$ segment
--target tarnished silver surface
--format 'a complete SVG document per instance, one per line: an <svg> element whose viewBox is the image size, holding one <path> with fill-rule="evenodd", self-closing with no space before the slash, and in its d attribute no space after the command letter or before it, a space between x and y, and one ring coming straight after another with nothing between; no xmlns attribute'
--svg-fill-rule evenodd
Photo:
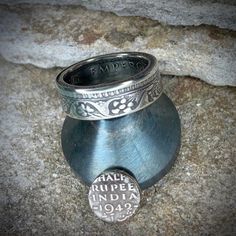
<svg viewBox="0 0 236 236"><path fill-rule="evenodd" d="M108 119L123 116L135 112L144 108L156 101L162 93L162 85L157 67L157 63L155 57L149 54L136 52L129 52L125 53L116 53L99 56L82 61L69 67L60 73L57 78L57 86L62 99L63 108L67 115L73 118L84 120L95 120Z"/></svg>
<svg viewBox="0 0 236 236"><path fill-rule="evenodd" d="M93 211L98 217L104 221L109 222L120 222L125 220L132 216L136 211L139 206L141 195L138 183L135 179L125 172L120 170L111 170L103 173L96 178L92 184L90 188L88 197L90 206Z"/></svg>

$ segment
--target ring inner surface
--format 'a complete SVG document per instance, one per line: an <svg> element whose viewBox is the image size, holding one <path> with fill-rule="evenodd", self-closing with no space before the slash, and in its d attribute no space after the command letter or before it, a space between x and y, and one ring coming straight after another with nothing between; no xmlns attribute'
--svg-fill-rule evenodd
<svg viewBox="0 0 236 236"><path fill-rule="evenodd" d="M148 66L149 62L146 58L129 57L125 57L127 58L101 59L99 61L89 62L72 71L67 72L64 76L63 79L65 82L71 85L82 86L86 86L102 84L110 83L116 81L121 82L127 80L128 78L137 74L143 70Z"/></svg>

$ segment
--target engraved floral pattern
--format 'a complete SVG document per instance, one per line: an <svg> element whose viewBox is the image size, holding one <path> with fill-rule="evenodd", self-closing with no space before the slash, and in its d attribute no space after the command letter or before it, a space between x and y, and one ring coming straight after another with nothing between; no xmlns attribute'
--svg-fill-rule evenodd
<svg viewBox="0 0 236 236"><path fill-rule="evenodd" d="M95 94L86 94L86 95L78 93L74 94L61 94L63 110L70 116L78 119L93 120L104 119L121 116L139 110L143 107L154 102L161 95L162 91L162 85L160 80L156 79L157 74L144 83L136 87L131 86L124 89L120 89L114 92L102 92Z"/></svg>
<svg viewBox="0 0 236 236"><path fill-rule="evenodd" d="M112 101L109 105L110 112L113 114L118 114L125 113L131 111L137 107L137 102L133 99L121 98L123 99L117 99Z"/></svg>
<svg viewBox="0 0 236 236"><path fill-rule="evenodd" d="M95 111L94 107L89 103L83 103L81 102L77 104L76 109L76 113L81 116L83 117L87 117L94 113Z"/></svg>
<svg viewBox="0 0 236 236"><path fill-rule="evenodd" d="M160 84L160 81L157 81L157 82L153 84L149 90L147 91L148 101L148 102L152 102L153 101L160 96L162 90L159 88L162 88Z"/></svg>
<svg viewBox="0 0 236 236"><path fill-rule="evenodd" d="M74 102L73 99L69 98L65 96L62 96L61 94L61 104L64 112L65 111L66 113L70 113L71 111L71 107L72 107Z"/></svg>

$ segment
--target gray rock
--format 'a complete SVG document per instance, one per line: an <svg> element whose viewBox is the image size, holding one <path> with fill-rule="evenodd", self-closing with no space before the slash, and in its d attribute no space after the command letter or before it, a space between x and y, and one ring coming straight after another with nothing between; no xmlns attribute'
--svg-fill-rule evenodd
<svg viewBox="0 0 236 236"><path fill-rule="evenodd" d="M2 6L0 11L1 17L0 28L1 32L0 37L0 52L3 57L12 62L25 64L29 63L43 68L58 67L64 67L91 56L118 51L144 51L155 55L158 59L160 71L164 74L181 75L187 75L199 78L209 83L216 85L236 85L236 33L231 31L216 28L210 26L184 27L164 26L155 21L146 18L138 17L119 17L111 13L90 11L80 7L68 7L36 5L38 6L23 5L25 6Z"/></svg>
<svg viewBox="0 0 236 236"><path fill-rule="evenodd" d="M180 153L174 166L166 176L154 186L143 192L142 206L133 218L122 224L106 224L95 217L89 207L87 197L88 189L83 186L72 172L64 159L60 142L60 133L65 116L62 112L55 84L55 77L60 70L55 68L46 70L29 65L16 65L0 59L0 150L0 235L75 235L128 236L179 235L183 236L214 235L227 236L236 234L235 216L236 206L236 161L235 157L236 149L235 145L236 121L236 97L235 88L221 87L214 87L193 78L175 78L165 77L165 90L176 105L181 118L182 132L182 143Z"/></svg>
<svg viewBox="0 0 236 236"><path fill-rule="evenodd" d="M124 1L116 0L94 0L90 1L84 0L52 0L54 1L46 0L0 0L1 3L10 4L24 3L37 4L49 4L72 5L82 5L93 10L101 10L113 12L119 15L126 16L144 16L171 25L199 25L204 24L215 25L223 28L236 29L236 4L235 0L197 0L199 1L191 0L141 0L143 1L135 0Z"/></svg>

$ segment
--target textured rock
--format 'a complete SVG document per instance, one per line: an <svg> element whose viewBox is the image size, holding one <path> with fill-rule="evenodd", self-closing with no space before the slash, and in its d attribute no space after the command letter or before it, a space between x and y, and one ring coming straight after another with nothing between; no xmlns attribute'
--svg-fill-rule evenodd
<svg viewBox="0 0 236 236"><path fill-rule="evenodd" d="M158 22L148 19L139 17L119 17L111 13L98 12L88 11L81 7L51 7L38 5L37 7L27 6L10 7L2 6L0 12L1 16L0 28L1 32L0 37L0 52L3 57L10 61L17 63L30 63L42 68L59 67L64 67L83 59L95 55L117 51L144 51L155 55L159 62L160 71L164 74L183 75L187 75L199 78L209 83L217 85L236 85L236 33L226 30L218 29L214 27L201 26L197 27L173 27L160 25Z"/></svg>
<svg viewBox="0 0 236 236"><path fill-rule="evenodd" d="M192 0L144 0L131 0L127 1L113 0L95 0L91 1L83 0L58 0L54 1L48 0L0 0L0 3L11 4L21 3L42 4L76 5L82 5L93 10L101 10L113 12L119 15L132 16L144 16L171 25L199 25L204 24L215 25L224 28L232 29L236 30L236 2L233 0L202 0L198 1Z"/></svg>
<svg viewBox="0 0 236 236"><path fill-rule="evenodd" d="M236 149L235 145L236 141L236 88L214 87L195 79L181 77L177 78L165 77L164 81L167 94L175 102L181 118L182 130L182 144L180 153L174 166L168 174L157 184L144 192L142 205L137 214L128 222L122 224L108 225L97 219L92 213L89 207L87 197L88 189L82 185L72 172L64 160L60 144L60 134L64 118L55 86L55 77L59 71L58 69L43 70L30 65L15 65L0 59L0 121L0 235L125 235L138 236L169 235L220 235L236 235L236 161L235 157Z"/></svg>

